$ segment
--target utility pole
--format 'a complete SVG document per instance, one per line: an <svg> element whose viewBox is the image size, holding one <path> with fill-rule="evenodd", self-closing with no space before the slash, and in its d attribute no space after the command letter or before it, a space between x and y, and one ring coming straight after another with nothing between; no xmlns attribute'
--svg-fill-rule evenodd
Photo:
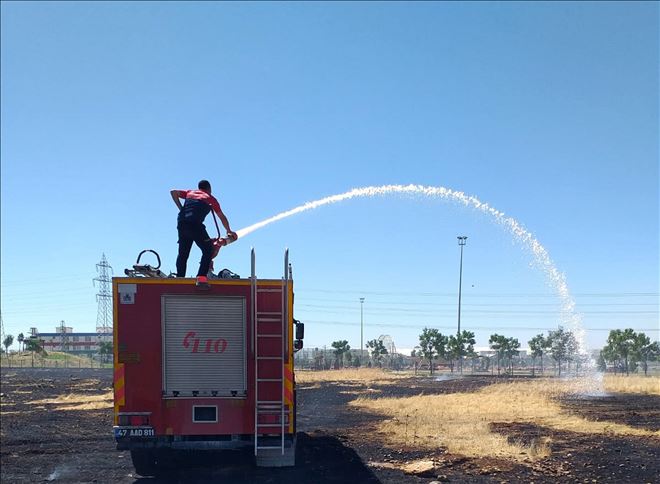
<svg viewBox="0 0 660 484"><path fill-rule="evenodd" d="M363 304L366 298L362 297L360 298L361 310L361 343L360 347L361 365L365 364L364 363L364 354L363 333Z"/></svg>
<svg viewBox="0 0 660 484"><path fill-rule="evenodd" d="M96 268L98 276L92 280L99 283L99 291L96 296L98 305L97 316L96 331L98 335L99 344L107 339L112 332L112 303L111 282L109 273L113 269L108 263L104 253L100 262L96 264Z"/></svg>
<svg viewBox="0 0 660 484"><path fill-rule="evenodd" d="M3 321L1 311L0 314L0 344L4 343L5 336L4 323Z"/></svg>
<svg viewBox="0 0 660 484"><path fill-rule="evenodd" d="M457 236L458 242L460 249L460 262L459 283L458 306L458 324L457 335L460 335L461 329L461 303L462 281L462 276L463 254L463 248L466 244L467 236Z"/></svg>
<svg viewBox="0 0 660 484"><path fill-rule="evenodd" d="M3 323L2 314L0 310L0 345L3 345L5 338L4 321Z"/></svg>

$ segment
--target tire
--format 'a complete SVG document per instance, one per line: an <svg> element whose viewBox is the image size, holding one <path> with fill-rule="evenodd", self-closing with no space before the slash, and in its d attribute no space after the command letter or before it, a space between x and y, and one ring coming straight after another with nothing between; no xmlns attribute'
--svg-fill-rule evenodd
<svg viewBox="0 0 660 484"><path fill-rule="evenodd" d="M159 472L157 464L155 451L148 449L137 449L135 450L131 450L131 458L137 474L147 477L148 476L156 476Z"/></svg>

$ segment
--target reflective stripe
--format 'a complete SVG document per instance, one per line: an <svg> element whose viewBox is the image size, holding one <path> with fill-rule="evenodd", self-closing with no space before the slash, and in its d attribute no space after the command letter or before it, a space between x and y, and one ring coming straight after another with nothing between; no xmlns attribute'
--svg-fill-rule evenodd
<svg viewBox="0 0 660 484"><path fill-rule="evenodd" d="M125 405L125 365L122 363L118 363L115 365L114 376L114 398L116 407L123 406Z"/></svg>
<svg viewBox="0 0 660 484"><path fill-rule="evenodd" d="M288 419L288 433L293 433L293 412L295 412L294 404L293 403L294 399L293 390L293 375L292 371L291 366L287 364L284 367L284 376L285 380L284 389L284 402L286 411L291 416Z"/></svg>

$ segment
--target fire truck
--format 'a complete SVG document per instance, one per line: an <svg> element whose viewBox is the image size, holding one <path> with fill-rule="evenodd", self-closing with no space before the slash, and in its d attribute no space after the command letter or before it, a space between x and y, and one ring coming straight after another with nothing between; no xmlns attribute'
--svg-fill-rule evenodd
<svg viewBox="0 0 660 484"><path fill-rule="evenodd" d="M293 317L293 279L287 250L284 257L284 275L279 279L257 279L254 248L251 255L251 276L247 278L209 279L207 284L197 285L195 279L167 277L155 267L135 265L132 270L126 270L127 277L113 277L114 332L114 434L118 450L129 450L137 473L144 476L156 475L166 468L173 453L207 450L243 449L254 453L257 466L295 466L296 428L296 397L293 356L302 346L305 326Z"/></svg>

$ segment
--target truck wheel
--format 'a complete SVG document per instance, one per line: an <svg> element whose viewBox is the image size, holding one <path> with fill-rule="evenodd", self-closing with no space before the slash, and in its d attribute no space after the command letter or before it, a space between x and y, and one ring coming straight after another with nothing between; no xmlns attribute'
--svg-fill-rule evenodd
<svg viewBox="0 0 660 484"><path fill-rule="evenodd" d="M135 450L131 450L131 458L137 474L144 476L156 476L159 470L157 465L155 452L153 450L145 449L137 449Z"/></svg>

